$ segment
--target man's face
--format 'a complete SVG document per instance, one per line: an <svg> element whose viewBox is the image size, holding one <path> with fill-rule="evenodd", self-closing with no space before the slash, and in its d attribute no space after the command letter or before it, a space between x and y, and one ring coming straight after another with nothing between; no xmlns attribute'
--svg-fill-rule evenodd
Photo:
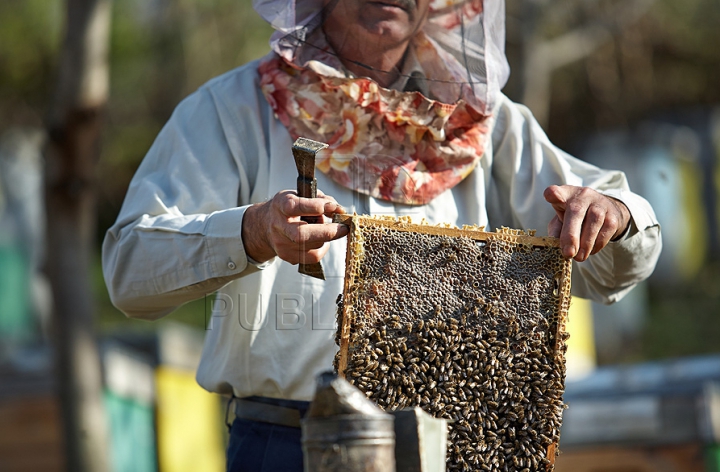
<svg viewBox="0 0 720 472"><path fill-rule="evenodd" d="M362 47L372 51L386 50L405 44L419 30L426 19L430 0L338 0L325 20L324 29L334 46L343 45L342 49L348 49L355 52ZM354 43L355 47L349 47L348 42Z"/></svg>

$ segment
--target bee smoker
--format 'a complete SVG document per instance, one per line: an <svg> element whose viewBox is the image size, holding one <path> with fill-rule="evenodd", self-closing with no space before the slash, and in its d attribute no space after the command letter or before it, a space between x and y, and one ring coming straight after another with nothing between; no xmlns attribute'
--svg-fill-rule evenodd
<svg viewBox="0 0 720 472"><path fill-rule="evenodd" d="M361 392L346 381L332 373L324 373L319 376L316 393L306 417L302 422L302 443L304 458L304 471L309 472L395 472L395 437L393 416L385 413L375 405Z"/></svg>

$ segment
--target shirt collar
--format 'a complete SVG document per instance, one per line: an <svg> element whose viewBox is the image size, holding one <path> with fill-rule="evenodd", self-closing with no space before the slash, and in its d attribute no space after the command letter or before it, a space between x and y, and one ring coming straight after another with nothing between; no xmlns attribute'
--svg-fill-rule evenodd
<svg viewBox="0 0 720 472"><path fill-rule="evenodd" d="M414 49L411 45L406 52L400 74L396 80L389 88L406 92L419 92L428 98L429 89L425 74L419 62Z"/></svg>

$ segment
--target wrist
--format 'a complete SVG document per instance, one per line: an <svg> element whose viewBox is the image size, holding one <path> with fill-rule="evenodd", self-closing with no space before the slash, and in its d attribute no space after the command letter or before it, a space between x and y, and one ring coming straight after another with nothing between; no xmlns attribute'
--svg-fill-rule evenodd
<svg viewBox="0 0 720 472"><path fill-rule="evenodd" d="M631 219L631 215L629 210L625 204L621 201L611 197L608 197L616 208L619 214L619 224L617 230L611 239L611 241L616 241L622 238L622 237L627 231L630 226Z"/></svg>
<svg viewBox="0 0 720 472"><path fill-rule="evenodd" d="M264 212L263 208L267 203L261 203L252 205L246 209L243 217L241 237L247 257L248 256L259 263L265 262L276 256L276 254L272 247L268 242L267 231L263 217Z"/></svg>

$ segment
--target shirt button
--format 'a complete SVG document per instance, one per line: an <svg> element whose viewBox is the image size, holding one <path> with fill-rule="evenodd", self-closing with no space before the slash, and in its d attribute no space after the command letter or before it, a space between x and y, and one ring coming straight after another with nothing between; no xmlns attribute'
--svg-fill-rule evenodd
<svg viewBox="0 0 720 472"><path fill-rule="evenodd" d="M227 264L228 269L233 270L237 269L236 268L236 264L232 261L229 261Z"/></svg>

